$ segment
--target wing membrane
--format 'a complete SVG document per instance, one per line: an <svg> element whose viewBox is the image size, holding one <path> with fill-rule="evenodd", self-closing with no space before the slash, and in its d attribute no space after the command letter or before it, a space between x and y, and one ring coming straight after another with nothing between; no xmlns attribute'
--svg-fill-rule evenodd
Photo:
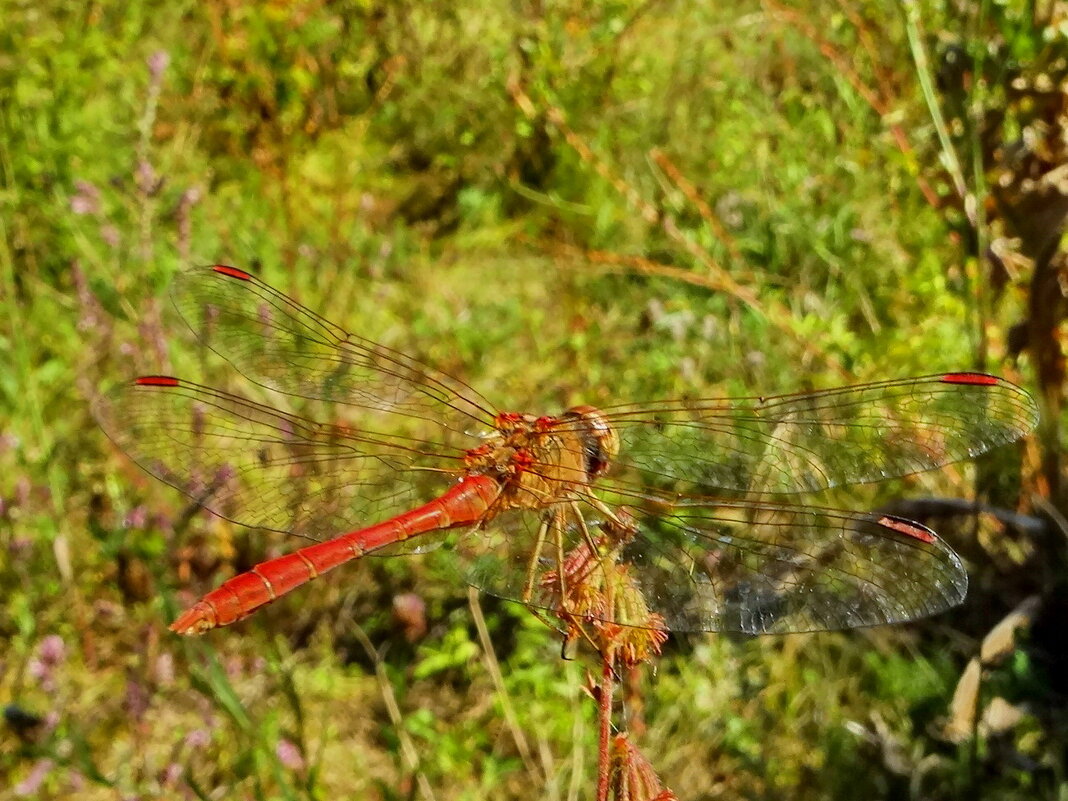
<svg viewBox="0 0 1068 801"><path fill-rule="evenodd" d="M915 523L877 514L771 504L734 504L717 506L689 505L642 526L638 536L625 550L651 608L663 614L669 627L679 630L724 630L755 634L844 629L901 622L931 615L962 603L967 591L967 575L957 555L931 532Z"/></svg>
<svg viewBox="0 0 1068 801"><path fill-rule="evenodd" d="M753 634L832 630L901 622L931 615L961 603L967 592L967 576L957 555L931 531L916 523L884 515L769 503L718 503L708 499L636 513L634 536L619 555L620 562L637 583L648 610L662 617L655 627L678 631L729 631ZM556 612L560 604L557 584L543 579L556 573L561 554L570 555L583 546L588 534L598 541L603 520L593 511L583 524L568 513L559 545L549 536L539 539L536 518L504 515L483 531L473 530L456 545L466 559L469 583L491 594ZM613 622L623 625L642 625L618 609Z"/></svg>
<svg viewBox="0 0 1068 801"><path fill-rule="evenodd" d="M215 513L240 524L321 539L387 518L446 485L439 474L460 469L459 454L416 440L372 434L302 418L218 390L173 378L156 376L141 378L117 388L96 406L97 417L110 438L148 472L176 488Z"/></svg>
<svg viewBox="0 0 1068 801"><path fill-rule="evenodd" d="M793 395L753 398L662 402L602 409L606 420L617 430L621 443L617 466L638 470L654 486L667 485L664 479L686 482L698 491L716 488L753 494L814 492L845 484L870 482L929 470L977 455L1020 438L1036 427L1038 412L1034 400L1022 389L1003 379L976 373L955 373L875 383Z"/></svg>
<svg viewBox="0 0 1068 801"><path fill-rule="evenodd" d="M183 273L176 279L171 293L176 307L201 341L227 359L250 380L287 394L349 404L373 415L432 420L457 435L492 423L494 414L489 403L470 387L399 352L357 336L323 318L245 271L219 265ZM388 430L389 422L374 425L380 430Z"/></svg>

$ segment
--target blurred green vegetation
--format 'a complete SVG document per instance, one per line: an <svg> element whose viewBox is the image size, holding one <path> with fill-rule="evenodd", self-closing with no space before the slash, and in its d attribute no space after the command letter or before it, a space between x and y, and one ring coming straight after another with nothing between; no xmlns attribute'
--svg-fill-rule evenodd
<svg viewBox="0 0 1068 801"><path fill-rule="evenodd" d="M521 608L482 598L490 646L478 634L464 590L426 558L370 560L324 578L239 625L190 642L165 630L182 600L293 544L207 517L133 467L94 426L86 400L102 387L138 372L172 372L247 391L230 369L197 349L164 298L171 276L192 264L225 262L252 269L328 317L465 379L503 407L538 411L669 396L756 394L977 366L1029 383L1038 363L1012 337L1036 312L1032 261L1058 252L1063 217L1028 235L1020 163L1060 166L1055 148L1036 161L1010 148L1064 93L1066 10L1016 2L868 4L749 2L724 6L671 2L378 3L367 0L116 4L4 0L0 33L0 549L0 703L8 706L0 750L0 798L590 798L595 760L594 706L583 694L584 661L561 661L556 637ZM655 669L627 684L631 733L679 798L1066 798L1065 657L1036 640L984 669L972 715L1000 697L1018 716L951 736L952 695L982 636L1025 596L1063 589L1063 539L1031 539L988 518L935 521L969 561L974 593L962 609L919 624L876 630L746 640L724 636L676 636ZM1055 414L1040 446L1005 450L986 462L977 482L991 504L1029 512L1059 440ZM967 465L829 499L858 509L902 495L973 495L977 486ZM428 632L410 643L393 607L402 592L425 601ZM1041 397L1056 409L1061 390L1046 372Z"/></svg>

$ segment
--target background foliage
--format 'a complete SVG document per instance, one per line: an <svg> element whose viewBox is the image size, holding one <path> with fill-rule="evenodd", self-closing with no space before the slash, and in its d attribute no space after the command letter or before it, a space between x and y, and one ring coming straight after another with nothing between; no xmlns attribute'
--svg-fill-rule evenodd
<svg viewBox="0 0 1068 801"><path fill-rule="evenodd" d="M950 369L987 368L1035 388L1047 412L1038 438L984 462L820 500L860 508L911 496L976 497L999 514L947 517L940 501L914 505L968 560L974 590L961 610L900 628L747 640L724 636L673 637L655 672L627 678L630 732L680 798L1062 798L1066 796L1064 496L1060 449L1064 288L1066 7L1061 3L979 2L697 4L665 1L480 3L335 0L126 4L0 1L0 549L0 700L8 706L0 747L0 798L589 798L595 737L581 660L561 662L556 638L520 608L466 595L429 559L371 560L318 582L234 628L188 642L165 631L179 603L290 544L207 517L133 468L96 429L86 401L103 386L137 372L176 372L247 391L228 369L196 348L163 298L172 274L190 264L222 262L253 269L332 319L456 374L504 406L550 412L570 405L661 397L765 393ZM978 648L995 624L1024 601L1014 637Z"/></svg>

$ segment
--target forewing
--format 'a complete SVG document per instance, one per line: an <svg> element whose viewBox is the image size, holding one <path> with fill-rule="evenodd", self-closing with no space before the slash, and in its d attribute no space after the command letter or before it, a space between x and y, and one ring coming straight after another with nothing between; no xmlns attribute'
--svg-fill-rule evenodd
<svg viewBox="0 0 1068 801"><path fill-rule="evenodd" d="M717 488L753 494L814 492L845 484L870 482L925 471L977 455L1020 438L1035 427L1039 415L1035 402L1024 390L1000 378L977 373L954 373L861 385L800 394L758 398L663 402L602 409L605 419L618 433L621 444L616 470L637 469L651 485L665 487L678 480L699 491Z"/></svg>
<svg viewBox="0 0 1068 801"><path fill-rule="evenodd" d="M215 350L252 381L291 395L343 403L365 410L368 424L380 430L404 429L406 421L432 421L443 427L442 440L450 432L460 435L492 425L494 413L489 403L470 387L399 352L359 337L323 318L248 273L231 267L219 265L182 273L173 284L172 295L179 312L204 344Z"/></svg>
<svg viewBox="0 0 1068 801"><path fill-rule="evenodd" d="M109 437L146 471L178 489L214 513L240 524L322 539L387 518L448 487L449 474L461 468L458 456L406 439L373 434L338 425L328 425L283 412L228 393L170 377L152 376L121 385L96 404L96 416Z"/></svg>

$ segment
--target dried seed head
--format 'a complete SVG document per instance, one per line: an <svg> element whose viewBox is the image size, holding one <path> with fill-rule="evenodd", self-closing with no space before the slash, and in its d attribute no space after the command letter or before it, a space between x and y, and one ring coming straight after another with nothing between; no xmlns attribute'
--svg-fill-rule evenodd
<svg viewBox="0 0 1068 801"><path fill-rule="evenodd" d="M664 618L650 610L627 565L619 563L616 537L606 534L592 544L583 541L564 557L563 572L563 596L557 599L556 614L567 623L569 636L577 636L586 624L593 631L588 633L594 645L605 655L612 654L624 667L631 667L647 660L658 653L667 636ZM560 594L561 586L558 571L548 571L541 579L542 587Z"/></svg>
<svg viewBox="0 0 1068 801"><path fill-rule="evenodd" d="M677 801L675 794L663 786L649 762L631 742L624 732L613 738L610 772L610 783L612 796L619 801Z"/></svg>

